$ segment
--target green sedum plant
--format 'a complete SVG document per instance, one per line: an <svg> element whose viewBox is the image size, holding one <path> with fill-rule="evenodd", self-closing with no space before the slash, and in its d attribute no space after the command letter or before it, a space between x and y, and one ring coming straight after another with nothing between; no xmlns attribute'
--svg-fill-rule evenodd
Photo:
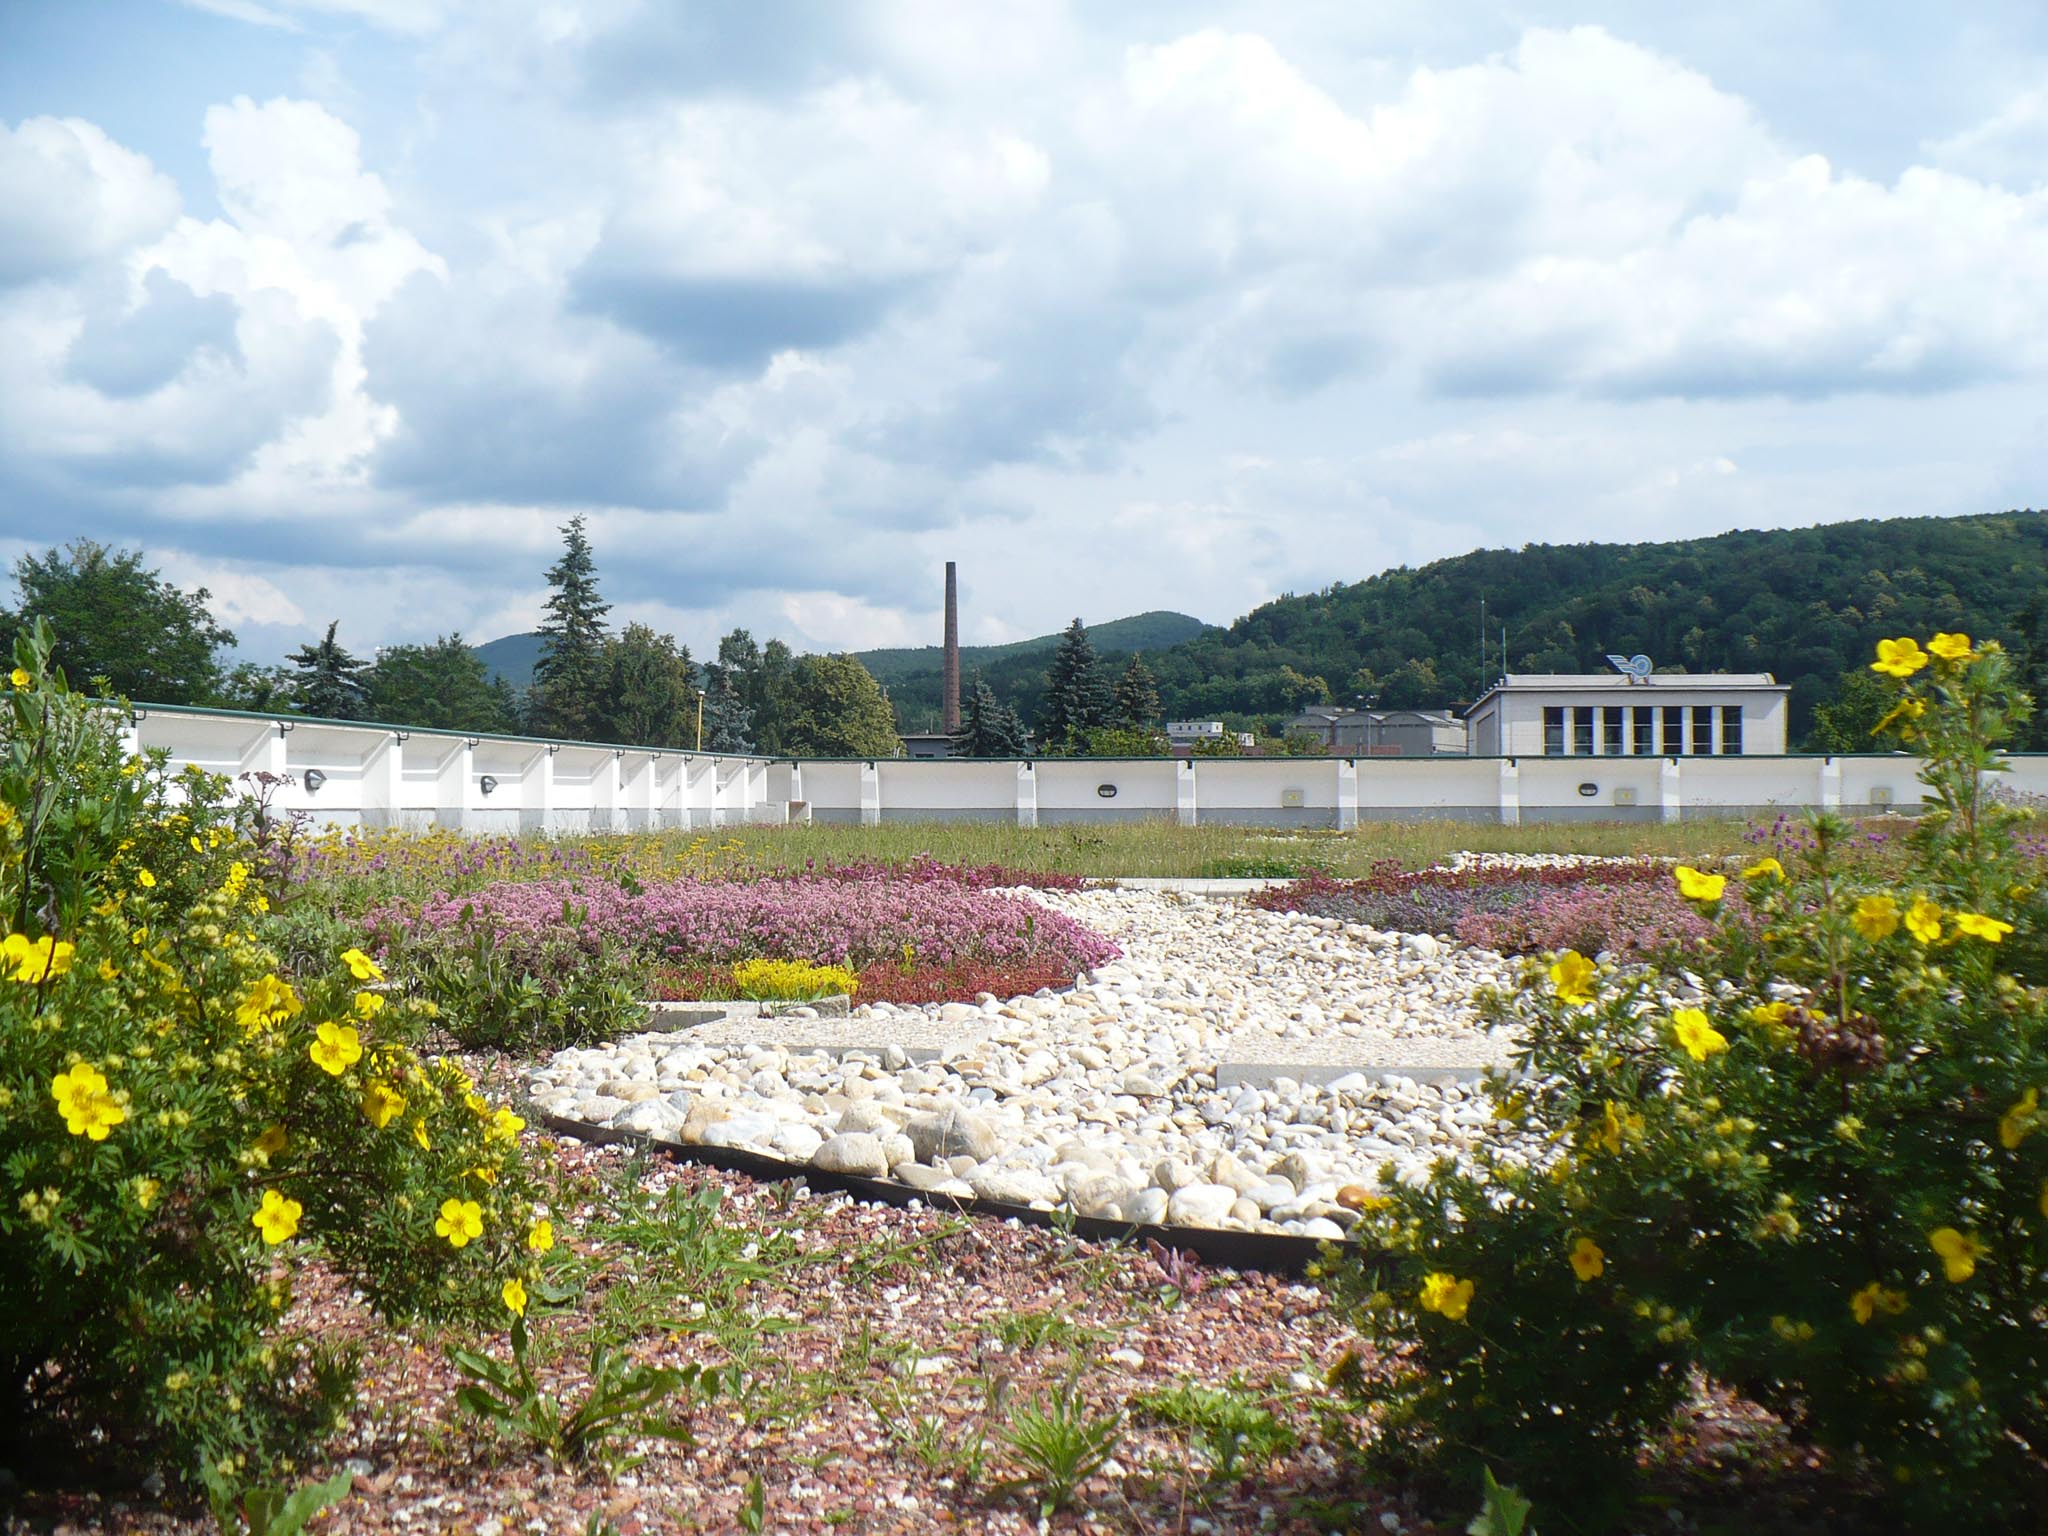
<svg viewBox="0 0 2048 1536"><path fill-rule="evenodd" d="M66 1473L88 1456L135 1473L152 1464L189 1487L208 1474L232 1486L288 1467L351 1390L352 1362L285 1325L296 1276L316 1257L334 1266L384 1313L450 1316L507 1305L502 1294L552 1241L520 1149L521 1118L486 1101L455 1063L421 1059L401 1042L407 1005L387 999L375 961L351 948L286 978L262 935L268 904L239 807L222 780L191 772L171 782L158 763L125 756L113 712L70 690L48 661L52 638L44 626L18 641L0 738L0 1297L0 1460Z"/></svg>
<svg viewBox="0 0 2048 1536"><path fill-rule="evenodd" d="M2038 875L2015 850L2016 813L1988 794L1999 747L2028 706L1999 647L1948 634L1884 642L1874 670L1898 688L1892 720L1921 757L1928 802L1902 864L1880 873L1844 860L1850 827L1830 814L1813 818L1808 848L1760 857L1736 873L1678 867L1677 891L1718 925L1693 962L1705 994L1674 998L1655 974L1596 966L1574 951L1528 964L1514 993L1486 1004L1521 1030L1514 1075L1492 1083L1498 1115L1518 1129L1459 1165L1442 1161L1419 1189L1386 1182L1363 1215L1353 1256L1330 1263L1334 1282L1368 1334L1403 1351L1392 1377L1343 1372L1355 1398L1381 1415L1369 1459L1466 1498L1486 1466L1583 1529L1602 1529L1626 1508L1644 1451L1669 1424L1699 1370L1777 1411L1914 1525L2020 1529L2048 1500L2048 993L2010 970L2040 913ZM1753 917L1738 924L1723 909L1737 880Z"/></svg>

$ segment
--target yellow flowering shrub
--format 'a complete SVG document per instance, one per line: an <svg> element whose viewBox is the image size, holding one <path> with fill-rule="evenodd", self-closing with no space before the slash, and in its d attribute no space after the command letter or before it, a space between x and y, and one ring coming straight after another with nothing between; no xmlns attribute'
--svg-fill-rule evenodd
<svg viewBox="0 0 2048 1536"><path fill-rule="evenodd" d="M10 690L0 727L0 1412L16 1467L61 1472L89 1454L194 1483L204 1467L231 1481L260 1474L304 1446L351 1384L347 1359L283 1325L297 1272L319 1258L390 1314L504 1314L506 1280L538 1278L537 1210L513 1112L485 1100L455 1064L419 1058L396 1033L413 1004L385 1002L377 963L353 951L286 975L264 939L268 902L254 852L223 782L190 775L169 783L161 768L122 757L115 714L69 691L49 667L46 631L16 649L27 683Z"/></svg>
<svg viewBox="0 0 2048 1536"><path fill-rule="evenodd" d="M1927 803L1902 857L1877 864L1844 856L1856 836L1843 819L1817 815L1798 843L1735 872L1749 913L1740 923L1722 914L1728 878L1680 866L1673 884L1717 925L1692 964L1702 988L1568 954L1530 961L1512 995L1483 997L1485 1010L1520 1030L1513 1071L1494 1080L1498 1133L1463 1162L1441 1161L1419 1189L1389 1180L1362 1212L1353 1257L1330 1263L1333 1285L1367 1334L1399 1351L1392 1376L1350 1376L1356 1400L1379 1410L1367 1457L1463 1503L1487 1466L1581 1529L1650 1522L1630 1506L1644 1452L1668 1429L1698 1371L1784 1416L1907 1528L2033 1529L2048 1495L2048 996L2043 986L2040 877L2014 837L2028 816L1992 795L2000 745L2028 707L1999 648L1944 634L1886 642L1875 668L1900 690L1895 722L1919 753Z"/></svg>

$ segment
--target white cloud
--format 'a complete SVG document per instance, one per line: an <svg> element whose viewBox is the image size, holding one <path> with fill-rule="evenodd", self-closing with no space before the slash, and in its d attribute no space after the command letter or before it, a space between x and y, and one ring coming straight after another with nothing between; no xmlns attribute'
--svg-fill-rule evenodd
<svg viewBox="0 0 2048 1536"><path fill-rule="evenodd" d="M2048 184L2048 86L2020 93L1986 120L1956 134L1930 141L1923 147L1932 165L2018 190L2038 189Z"/></svg>
<svg viewBox="0 0 2048 1536"><path fill-rule="evenodd" d="M114 142L95 124L76 118L29 117L12 129L0 121L0 285L73 275L81 267L113 255L167 227L179 212L179 197L173 181L156 170L149 159Z"/></svg>

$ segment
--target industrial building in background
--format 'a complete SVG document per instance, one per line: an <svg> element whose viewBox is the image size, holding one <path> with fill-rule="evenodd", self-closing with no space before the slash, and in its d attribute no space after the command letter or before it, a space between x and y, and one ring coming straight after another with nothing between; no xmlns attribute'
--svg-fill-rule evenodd
<svg viewBox="0 0 2048 1536"><path fill-rule="evenodd" d="M1330 755L1421 757L1464 754L1467 750L1467 726L1448 710L1399 709L1395 710L1366 710L1337 706L1312 706L1282 723L1283 735L1304 735L1316 738Z"/></svg>

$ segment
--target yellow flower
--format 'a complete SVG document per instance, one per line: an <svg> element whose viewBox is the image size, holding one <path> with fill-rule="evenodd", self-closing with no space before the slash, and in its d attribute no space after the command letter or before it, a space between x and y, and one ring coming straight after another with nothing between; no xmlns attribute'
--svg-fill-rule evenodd
<svg viewBox="0 0 2048 1536"><path fill-rule="evenodd" d="M1594 1138L1596 1144L1617 1155L1622 1151L1625 1136L1639 1134L1643 1125L1642 1117L1635 1112L1622 1110L1614 1101L1610 1100L1604 1105L1601 1129Z"/></svg>
<svg viewBox="0 0 2048 1536"><path fill-rule="evenodd" d="M521 1281L515 1277L506 1281L501 1289L501 1296L508 1309L516 1315L523 1316L527 1305L527 1293Z"/></svg>
<svg viewBox="0 0 2048 1536"><path fill-rule="evenodd" d="M107 1140L110 1129L128 1118L126 1110L111 1093L106 1078L94 1068L82 1061L53 1080L51 1092L70 1134L83 1135L94 1142Z"/></svg>
<svg viewBox="0 0 2048 1536"><path fill-rule="evenodd" d="M386 1005L386 999L380 993L365 991L356 994L353 1000L353 1011L360 1017L367 1019L376 1016Z"/></svg>
<svg viewBox="0 0 2048 1536"><path fill-rule="evenodd" d="M1969 636L1963 633L1939 632L1928 644L1927 649L1935 656L1947 661L1959 661L1967 659L1971 655L1972 645Z"/></svg>
<svg viewBox="0 0 2048 1536"><path fill-rule="evenodd" d="M1706 903L1719 901L1725 892L1726 876L1704 873L1690 866L1678 865L1673 871L1681 896L1686 899Z"/></svg>
<svg viewBox="0 0 2048 1536"><path fill-rule="evenodd" d="M273 1124L266 1128L254 1144L254 1149L266 1156L274 1156L285 1148L287 1141L286 1128L281 1124Z"/></svg>
<svg viewBox="0 0 2048 1536"><path fill-rule="evenodd" d="M137 883L145 888L154 888L157 884L157 879L150 870L144 868L137 871Z"/></svg>
<svg viewBox="0 0 2048 1536"><path fill-rule="evenodd" d="M1549 967L1548 973L1560 1000L1573 1007L1592 1002L1597 971L1593 963L1575 950L1568 950Z"/></svg>
<svg viewBox="0 0 2048 1536"><path fill-rule="evenodd" d="M1713 1027L1703 1011L1685 1007L1675 1011L1672 1016L1674 1035L1677 1041L1696 1062L1704 1062L1711 1056L1729 1049L1727 1038Z"/></svg>
<svg viewBox="0 0 2048 1536"><path fill-rule="evenodd" d="M265 1190L260 1207L252 1218L252 1223L259 1231L265 1244L275 1246L296 1235L303 1210L301 1203L283 1196L276 1190Z"/></svg>
<svg viewBox="0 0 2048 1536"><path fill-rule="evenodd" d="M10 674L10 680L13 687L17 689L26 689L31 685L32 679L30 674L23 668L15 667Z"/></svg>
<svg viewBox="0 0 2048 1536"><path fill-rule="evenodd" d="M149 1210L161 1192L161 1181L145 1176L137 1176L133 1181L133 1190L138 1207L144 1211Z"/></svg>
<svg viewBox="0 0 2048 1536"><path fill-rule="evenodd" d="M447 1239L451 1246L459 1249L483 1234L482 1208L477 1201L452 1198L443 1202L435 1226L436 1234Z"/></svg>
<svg viewBox="0 0 2048 1536"><path fill-rule="evenodd" d="M527 1235L526 1244L529 1249L537 1253L543 1253L551 1250L555 1244L551 1221L543 1219L536 1222Z"/></svg>
<svg viewBox="0 0 2048 1536"><path fill-rule="evenodd" d="M198 836L195 834L188 837L188 843L194 853L203 853L205 850Z"/></svg>
<svg viewBox="0 0 2048 1536"><path fill-rule="evenodd" d="M1423 1310L1437 1312L1453 1322L1464 1321L1474 1290L1474 1283L1471 1279L1460 1280L1448 1273L1432 1272L1425 1277L1420 1293L1420 1304Z"/></svg>
<svg viewBox="0 0 2048 1536"><path fill-rule="evenodd" d="M508 1108L500 1108L495 1114L486 1133L486 1139L491 1141L514 1142L526 1125L524 1119Z"/></svg>
<svg viewBox="0 0 2048 1536"><path fill-rule="evenodd" d="M251 983L237 1006L235 1018L246 1036L253 1036L266 1027L282 1024L302 1011L303 1004L290 984L272 973L264 976Z"/></svg>
<svg viewBox="0 0 2048 1536"><path fill-rule="evenodd" d="M2044 1218L2048 1218L2048 1178L2043 1178L2039 1206Z"/></svg>
<svg viewBox="0 0 2048 1536"><path fill-rule="evenodd" d="M2014 931L2012 924L1986 916L1972 913L1956 912L1952 916L1955 927L1960 934L1994 943L2001 942L2004 937Z"/></svg>
<svg viewBox="0 0 2048 1536"><path fill-rule="evenodd" d="M1903 637L1898 639L1879 640L1877 647L1878 659L1870 664L1871 670L1900 679L1907 678L1928 664L1929 659L1914 638Z"/></svg>
<svg viewBox="0 0 2048 1536"><path fill-rule="evenodd" d="M1924 897L1917 897L1905 915L1905 925L1910 935L1918 942L1925 944L1937 942L1942 936L1941 919L1943 914L1940 906Z"/></svg>
<svg viewBox="0 0 2048 1536"><path fill-rule="evenodd" d="M1929 1245L1942 1260L1946 1277L1952 1284L1968 1281L1974 1273L1977 1261L1987 1253L1985 1245L1973 1235L1964 1234L1955 1228L1944 1226L1929 1234Z"/></svg>
<svg viewBox="0 0 2048 1536"><path fill-rule="evenodd" d="M431 1144L423 1118L415 1118L413 1125L413 1137L422 1150L431 1150Z"/></svg>
<svg viewBox="0 0 2048 1536"><path fill-rule="evenodd" d="M13 933L0 942L0 966L13 966L12 979L18 982L36 984L63 974L70 968L75 952L74 944L46 935L38 941L31 941L23 934Z"/></svg>
<svg viewBox="0 0 2048 1536"><path fill-rule="evenodd" d="M318 1029L316 1042L309 1048L309 1054L314 1062L331 1075L338 1076L363 1056L363 1051L357 1030L353 1026L338 1025L331 1023L321 1023Z"/></svg>
<svg viewBox="0 0 2048 1536"><path fill-rule="evenodd" d="M1604 1252L1590 1237L1582 1236L1576 1240L1569 1254L1569 1263L1580 1282L1589 1282L1599 1277L1604 1271Z"/></svg>
<svg viewBox="0 0 2048 1536"><path fill-rule="evenodd" d="M1889 1289L1874 1281L1852 1294L1849 1304L1852 1314L1860 1325L1867 1325L1878 1311L1893 1315L1903 1312L1907 1304L1907 1296L1902 1292Z"/></svg>
<svg viewBox="0 0 2048 1536"><path fill-rule="evenodd" d="M358 981L384 980L384 974L376 963L359 948L350 948L341 954L340 959L349 969L352 976Z"/></svg>
<svg viewBox="0 0 2048 1536"><path fill-rule="evenodd" d="M1896 903L1890 896L1881 894L1862 897L1852 913L1852 921L1857 930L1865 939L1875 942L1883 940L1896 931L1900 924L1900 912Z"/></svg>
<svg viewBox="0 0 2048 1536"><path fill-rule="evenodd" d="M373 1081L365 1087L362 1097L362 1108L365 1115L375 1128L382 1129L403 1112L406 1102L405 1097L387 1084Z"/></svg>
<svg viewBox="0 0 2048 1536"><path fill-rule="evenodd" d="M1999 1124L1999 1137L2001 1145L2007 1150L2017 1149L2029 1134L2037 1128L2038 1119L2039 1089L2030 1086L2015 1103L2001 1116Z"/></svg>
<svg viewBox="0 0 2048 1536"><path fill-rule="evenodd" d="M1770 877L1781 881L1786 879L1786 872L1781 862L1772 856L1765 856L1741 871L1741 877L1746 881Z"/></svg>

